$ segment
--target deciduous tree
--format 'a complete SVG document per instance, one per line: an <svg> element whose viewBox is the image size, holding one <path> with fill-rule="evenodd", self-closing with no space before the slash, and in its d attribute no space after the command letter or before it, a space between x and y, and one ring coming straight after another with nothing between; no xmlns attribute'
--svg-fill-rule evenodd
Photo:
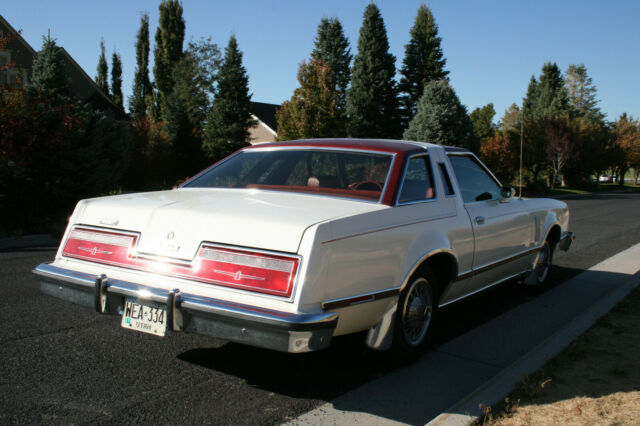
<svg viewBox="0 0 640 426"><path fill-rule="evenodd" d="M351 70L350 65L352 58L349 42L345 35L340 21L336 18L327 19L323 18L319 26L313 49L311 56L312 60L320 61L327 65L331 71L331 89L337 92L336 101L336 109L344 113L346 106L346 98L347 90L351 77Z"/></svg>
<svg viewBox="0 0 640 426"><path fill-rule="evenodd" d="M105 95L109 96L108 71L108 66L105 54L105 44L104 39L101 39L100 47L101 51L98 62L97 69L96 83L99 88L103 91Z"/></svg>
<svg viewBox="0 0 640 426"><path fill-rule="evenodd" d="M146 13L141 16L140 27L137 34L135 46L136 52L136 66L134 78L134 84L132 96L129 99L129 110L138 117L142 117L146 115L147 111L147 98L152 96L152 85L149 76L149 53L150 49L149 44L149 17Z"/></svg>
<svg viewBox="0 0 640 426"><path fill-rule="evenodd" d="M352 137L398 138L401 133L398 94L394 78L395 74L395 57L390 53L386 30L380 11L375 4L371 3L366 7L358 42L358 52L354 59L351 86L347 94L348 133Z"/></svg>
<svg viewBox="0 0 640 426"><path fill-rule="evenodd" d="M329 137L340 137L344 135L344 115L337 109L338 93L334 90L332 69L322 61L315 59L308 63L304 62L299 65L298 78L300 87L296 89L291 99L283 104L276 115L278 120L278 136L280 140Z"/></svg>
<svg viewBox="0 0 640 426"><path fill-rule="evenodd" d="M111 87L112 93L111 97L114 102L120 109L124 109L123 103L122 82L122 63L119 53L114 52L112 56L111 83Z"/></svg>
<svg viewBox="0 0 640 426"><path fill-rule="evenodd" d="M157 28L155 37L154 58L155 59L154 70L155 85L157 89L157 104L161 115L164 103L171 92L175 83L174 78L173 70L176 65L183 55L183 46L185 30L185 22L182 16L183 10L181 3L177 0L162 0L159 6L159 24Z"/></svg>
<svg viewBox="0 0 640 426"><path fill-rule="evenodd" d="M473 123L473 131L476 138L482 143L486 142L495 132L495 127L493 123L493 118L495 114L494 104L490 103L484 106L476 108L469 116Z"/></svg>

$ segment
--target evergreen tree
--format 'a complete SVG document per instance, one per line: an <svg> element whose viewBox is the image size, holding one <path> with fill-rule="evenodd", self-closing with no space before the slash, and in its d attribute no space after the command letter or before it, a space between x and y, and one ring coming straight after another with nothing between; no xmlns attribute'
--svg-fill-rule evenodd
<svg viewBox="0 0 640 426"><path fill-rule="evenodd" d="M445 78L450 72L444 69L446 63L441 46L441 39L438 35L438 28L430 8L423 4L419 8L414 24L410 31L410 41L405 47L405 55L401 71L402 77L399 84L399 89L403 94L402 101L405 118L410 119L416 113L416 106L424 91L424 85L431 81Z"/></svg>
<svg viewBox="0 0 640 426"><path fill-rule="evenodd" d="M46 98L50 98L65 97L70 95L70 90L61 49L51 37L43 37L43 44L33 63L31 80L27 91L32 94L37 93Z"/></svg>
<svg viewBox="0 0 640 426"><path fill-rule="evenodd" d="M493 136L495 132L495 127L493 123L493 118L495 114L494 104L490 103L485 106L476 108L469 116L473 123L473 131L476 138L482 143L486 142L489 138Z"/></svg>
<svg viewBox="0 0 640 426"><path fill-rule="evenodd" d="M302 62L298 72L298 80L301 86L296 89L291 99L283 104L276 114L278 122L278 136L280 140L311 138L334 137L344 136L344 115L336 107L338 95L333 86L334 77L330 66L319 60L313 60L309 63Z"/></svg>
<svg viewBox="0 0 640 426"><path fill-rule="evenodd" d="M343 28L340 22L337 18L328 19L324 18L318 27L318 31L311 56L312 59L323 62L331 69L332 75L331 88L337 92L336 105L337 110L341 111L345 111L346 107L346 95L351 76L350 64L352 57L348 41L344 34Z"/></svg>
<svg viewBox="0 0 640 426"><path fill-rule="evenodd" d="M100 47L101 51L99 58L97 69L96 83L99 88L103 91L105 95L109 96L108 71L108 67L106 58L105 53L105 46L104 39L101 39Z"/></svg>
<svg viewBox="0 0 640 426"><path fill-rule="evenodd" d="M218 86L213 103L213 107L207 118L207 122L204 131L204 138L203 145L210 158L217 160L248 144L249 140L249 128L256 124L251 118L250 105L251 101L246 70L242 64L242 54L238 47L236 37L232 35L225 50L224 61L218 74Z"/></svg>
<svg viewBox="0 0 640 426"><path fill-rule="evenodd" d="M183 55L183 45L185 30L185 23L182 16L183 8L178 0L163 0L159 6L160 17L155 37L154 58L155 59L154 70L155 84L157 91L159 111L162 114L163 105L167 97L171 92L174 84L173 73L173 69Z"/></svg>
<svg viewBox="0 0 640 426"><path fill-rule="evenodd" d="M605 119L597 105L598 101L596 97L597 90L593 83L592 79L588 76L586 67L583 63L578 65L570 65L566 72L566 78L565 82L570 104L578 116L588 116L594 119Z"/></svg>
<svg viewBox="0 0 640 426"><path fill-rule="evenodd" d="M473 134L473 124L467 113L466 107L460 102L455 92L446 79L428 82L425 86L424 93L417 104L417 111L404 134L404 139L419 141L425 141L445 145L460 146L476 152L479 148L476 139Z"/></svg>
<svg viewBox="0 0 640 426"><path fill-rule="evenodd" d="M114 51L112 58L111 83L112 95L112 99L117 106L124 111L123 101L122 86L122 62L119 54Z"/></svg>
<svg viewBox="0 0 640 426"><path fill-rule="evenodd" d="M401 133L397 87L394 79L395 73L395 58L389 51L389 46L385 26L379 8L371 2L365 10L358 42L358 53L355 57L352 72L352 82L347 94L347 101L348 131L350 137L398 138Z"/></svg>
<svg viewBox="0 0 640 426"><path fill-rule="evenodd" d="M140 27L138 31L135 45L136 51L136 67L134 81L133 93L129 100L129 109L138 117L142 117L146 115L147 109L147 97L152 95L152 85L149 78L149 53L150 49L149 44L149 17L146 13L141 16Z"/></svg>
<svg viewBox="0 0 640 426"><path fill-rule="evenodd" d="M563 78L562 73L556 63L547 62L543 66L542 73L534 89L534 99L530 99L531 105L530 114L536 117L543 117L547 118L554 117L567 113L569 110L569 101ZM529 98L529 92L526 97Z"/></svg>

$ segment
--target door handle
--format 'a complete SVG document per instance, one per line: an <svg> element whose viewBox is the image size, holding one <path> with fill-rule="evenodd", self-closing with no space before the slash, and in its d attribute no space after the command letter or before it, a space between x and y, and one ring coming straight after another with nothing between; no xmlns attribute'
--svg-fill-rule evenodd
<svg viewBox="0 0 640 426"><path fill-rule="evenodd" d="M480 225L480 224L484 224L485 220L485 217L481 216L477 216L476 218L475 216L475 222Z"/></svg>

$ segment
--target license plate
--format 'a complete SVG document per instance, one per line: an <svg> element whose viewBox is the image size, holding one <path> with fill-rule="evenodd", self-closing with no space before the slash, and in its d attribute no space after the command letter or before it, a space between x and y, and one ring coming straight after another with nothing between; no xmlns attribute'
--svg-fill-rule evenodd
<svg viewBox="0 0 640 426"><path fill-rule="evenodd" d="M121 325L124 328L130 329L160 336L164 336L167 328L167 315L164 307L146 302L142 303L136 300L127 298L125 302Z"/></svg>

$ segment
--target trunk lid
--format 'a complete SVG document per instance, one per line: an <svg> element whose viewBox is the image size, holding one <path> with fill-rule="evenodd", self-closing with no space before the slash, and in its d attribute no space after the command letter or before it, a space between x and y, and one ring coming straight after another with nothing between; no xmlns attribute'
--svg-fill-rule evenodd
<svg viewBox="0 0 640 426"><path fill-rule="evenodd" d="M263 190L198 188L184 188L175 190L123 195L85 200L84 209L76 219L76 223L141 232L138 244L138 252L183 259L193 259L200 244L204 241L221 244L292 253L297 252L303 233L309 226L335 218L389 208L384 205L341 198Z"/></svg>

